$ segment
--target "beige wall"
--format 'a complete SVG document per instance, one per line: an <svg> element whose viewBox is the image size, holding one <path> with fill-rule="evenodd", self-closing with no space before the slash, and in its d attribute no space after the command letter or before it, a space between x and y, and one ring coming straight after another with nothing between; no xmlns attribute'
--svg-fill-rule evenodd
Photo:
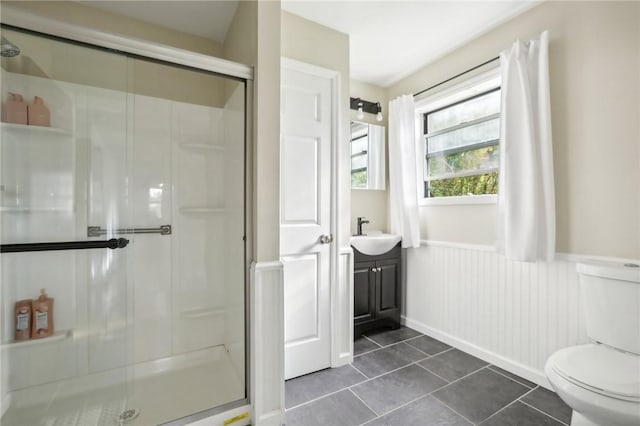
<svg viewBox="0 0 640 426"><path fill-rule="evenodd" d="M279 1L241 1L225 39L224 54L227 59L254 66L254 83L252 116L253 130L252 140L253 174L253 257L256 262L266 262L279 260L279 186L280 130L279 126L280 114L280 35L281 21Z"/></svg>
<svg viewBox="0 0 640 426"><path fill-rule="evenodd" d="M338 71L340 77L339 98L341 113L339 121L340 140L345 142L339 144L337 177L338 181L338 212L339 216L337 242L340 247L348 247L350 243L350 165L348 159L350 154L348 141L350 137L349 122L349 36L287 12L282 11L281 56Z"/></svg>
<svg viewBox="0 0 640 426"><path fill-rule="evenodd" d="M352 234L356 234L357 217L364 217L371 222L362 229L378 229L386 232L388 229L388 189L389 185L388 178L388 166L385 171L385 190L373 190L351 189L351 230ZM380 102L382 107L383 119L381 122L376 121L376 115L365 113L364 118L360 121L356 116L357 112L353 110L350 111L350 120L365 122L371 124L380 125L385 127L385 146L386 164L388 165L388 106L387 90L383 88L352 79L350 82L350 97L360 98L372 102Z"/></svg>
<svg viewBox="0 0 640 426"><path fill-rule="evenodd" d="M546 29L550 36L550 69L557 227L557 251L579 254L640 258L640 117L640 2L545 2L482 36L389 88L389 98L406 93L414 93L495 56L517 39L529 40ZM434 206L421 208L422 238L468 243L495 244L496 207L491 206Z"/></svg>

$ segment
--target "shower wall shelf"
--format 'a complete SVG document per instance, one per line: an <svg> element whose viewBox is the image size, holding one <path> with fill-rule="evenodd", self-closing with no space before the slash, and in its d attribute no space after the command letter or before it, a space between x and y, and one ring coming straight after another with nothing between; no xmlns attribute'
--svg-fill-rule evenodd
<svg viewBox="0 0 640 426"><path fill-rule="evenodd" d="M75 208L57 207L49 207L51 208L43 207L26 207L4 206L0 206L0 212L7 213L27 213L31 212L36 213L47 213L70 212L75 212Z"/></svg>
<svg viewBox="0 0 640 426"><path fill-rule="evenodd" d="M62 331L55 332L52 336L44 338L33 339L17 341L11 341L7 343L1 344L2 348L15 348L32 346L47 343L51 343L72 338L73 338L74 334L74 330L60 330Z"/></svg>
<svg viewBox="0 0 640 426"><path fill-rule="evenodd" d="M182 311L181 314L184 318L189 319L196 319L201 318L221 315L225 313L225 309L211 308L196 308L198 309L193 309Z"/></svg>
<svg viewBox="0 0 640 426"><path fill-rule="evenodd" d="M179 146L184 149L192 150L196 150L210 152L222 152L227 148L222 145L218 145L203 143L180 143Z"/></svg>
<svg viewBox="0 0 640 426"><path fill-rule="evenodd" d="M28 125L9 123L4 123L0 123L0 128L3 130L19 132L39 133L49 135L56 135L68 137L71 137L73 133L69 130L61 128L40 126Z"/></svg>
<svg viewBox="0 0 640 426"><path fill-rule="evenodd" d="M179 212L185 214L194 214L223 213L229 210L225 208L207 206L186 206L179 208Z"/></svg>

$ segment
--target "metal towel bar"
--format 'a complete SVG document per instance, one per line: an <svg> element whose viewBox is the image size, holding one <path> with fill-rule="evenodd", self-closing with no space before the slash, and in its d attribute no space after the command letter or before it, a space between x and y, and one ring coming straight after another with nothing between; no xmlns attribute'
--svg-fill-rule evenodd
<svg viewBox="0 0 640 426"><path fill-rule="evenodd" d="M117 229L111 230L103 229L99 226L89 226L87 229L87 233L88 237L96 237L104 235L108 233L113 234L151 234L170 235L172 232L172 225L162 225L157 228L131 228Z"/></svg>

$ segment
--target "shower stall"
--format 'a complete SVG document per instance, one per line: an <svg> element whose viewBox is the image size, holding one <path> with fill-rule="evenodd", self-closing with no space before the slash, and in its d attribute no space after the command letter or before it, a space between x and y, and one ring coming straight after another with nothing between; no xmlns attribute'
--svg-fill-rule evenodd
<svg viewBox="0 0 640 426"><path fill-rule="evenodd" d="M0 402L2 426L133 425L183 424L192 419L246 403L246 273L247 269L246 212L246 112L248 77L207 66L199 67L193 63L210 64L205 56L178 52L190 61L164 60L161 54L146 56L143 51L125 51L2 25L1 94L3 105L0 148ZM49 125L32 123L34 97L40 98L49 112ZM35 302L42 288L53 301L47 324ZM32 310L20 318L15 303L25 300ZM24 104L8 102L12 94L20 94ZM17 340L17 330L26 331L27 339ZM26 123L20 114L24 105Z"/></svg>

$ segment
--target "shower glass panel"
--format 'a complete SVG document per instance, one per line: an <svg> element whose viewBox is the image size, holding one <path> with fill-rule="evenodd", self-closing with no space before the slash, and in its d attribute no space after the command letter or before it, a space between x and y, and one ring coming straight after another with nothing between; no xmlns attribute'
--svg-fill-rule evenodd
<svg viewBox="0 0 640 426"><path fill-rule="evenodd" d="M0 404L2 425L158 425L246 398L245 357L245 82L204 71L154 61L2 27L1 94L3 103L0 146L0 269ZM15 302L36 300L42 288L53 301L51 336L40 311L17 318ZM48 127L21 122L22 107L12 93L20 94L26 104L33 104L36 96L42 99L50 114ZM65 250L37 251L47 247L22 244L72 242ZM37 329L20 332L24 340L16 340L16 330L35 317ZM119 244L119 248L87 248L97 245ZM5 51L5 40L21 52L14 49ZM31 302L32 312L40 307Z"/></svg>

